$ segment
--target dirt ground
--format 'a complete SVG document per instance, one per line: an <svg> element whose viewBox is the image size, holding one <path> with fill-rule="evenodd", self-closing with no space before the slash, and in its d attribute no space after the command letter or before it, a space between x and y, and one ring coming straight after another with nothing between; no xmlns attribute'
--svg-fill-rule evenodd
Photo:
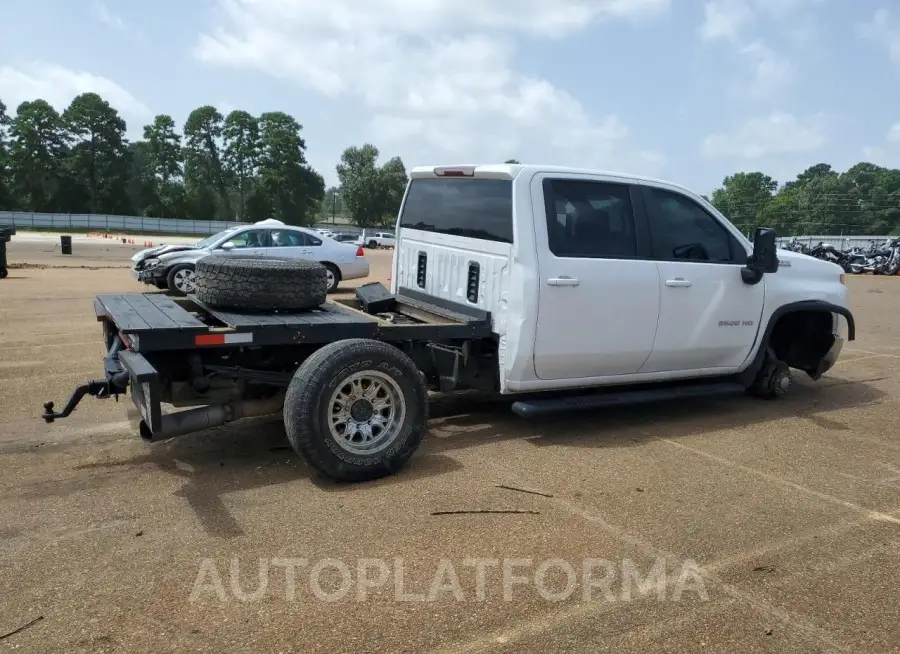
<svg viewBox="0 0 900 654"><path fill-rule="evenodd" d="M36 652L573 652L900 651L900 444L897 439L900 410L900 278L850 278L859 339L846 347L837 367L816 384L802 377L790 396L776 403L739 398L615 410L529 421L514 417L506 403L457 398L435 401L428 437L406 469L390 479L340 487L316 476L288 448L279 417L249 421L151 446L139 441L126 413L130 400L86 400L70 419L46 426L38 417L45 399L62 405L75 384L102 374L100 329L92 314L92 297L100 292L141 291L125 267L134 247L81 240L73 257L62 257L52 242L12 238L9 257L18 267L0 285L0 637L1 650ZM376 279L389 275L390 252L367 254ZM476 510L515 511L506 513L445 513Z"/></svg>

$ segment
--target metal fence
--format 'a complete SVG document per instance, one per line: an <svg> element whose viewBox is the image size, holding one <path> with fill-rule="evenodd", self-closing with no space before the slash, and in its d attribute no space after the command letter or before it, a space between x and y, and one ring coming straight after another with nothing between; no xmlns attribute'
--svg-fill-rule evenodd
<svg viewBox="0 0 900 654"><path fill-rule="evenodd" d="M207 235L214 234L241 223L235 222L125 216L94 214L70 214L19 212L0 212L0 225L11 225L21 228L29 228L53 230L75 230L121 232L153 234L176 234Z"/></svg>
<svg viewBox="0 0 900 654"><path fill-rule="evenodd" d="M244 224L239 222L216 221L95 214L73 214L0 211L0 226L14 226L18 228L29 228L51 230L94 231L117 233L199 235L205 236L217 233L230 227ZM346 233L357 236L364 230L355 226L329 222L314 224L314 228L328 229L335 232Z"/></svg>
<svg viewBox="0 0 900 654"><path fill-rule="evenodd" d="M216 221L93 214L72 214L17 212L0 211L0 226L54 230L74 230L153 234L210 235L244 223ZM856 246L867 247L871 241L884 242L889 236L873 236L843 235L839 236L813 235L797 237L800 242L810 247L824 241L842 249ZM312 227L358 236L363 232L362 228L335 222L319 222ZM782 237L777 240L783 245L790 241L793 237ZM382 231L376 228L370 228L366 231ZM383 231L394 231L391 227Z"/></svg>
<svg viewBox="0 0 900 654"><path fill-rule="evenodd" d="M795 238L800 243L808 247L812 247L822 242L843 250L853 247L857 247L868 248L872 240L877 244L883 243L890 236L865 235L867 236L853 235L830 236L826 235L814 235L812 236L782 237L777 239L780 245L785 245Z"/></svg>

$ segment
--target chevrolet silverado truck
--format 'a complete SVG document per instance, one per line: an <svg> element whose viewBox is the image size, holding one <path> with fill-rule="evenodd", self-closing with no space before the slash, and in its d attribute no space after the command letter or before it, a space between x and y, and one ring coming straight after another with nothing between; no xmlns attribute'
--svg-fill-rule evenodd
<svg viewBox="0 0 900 654"><path fill-rule="evenodd" d="M833 366L845 340L856 338L843 271L837 265L777 248L775 231L758 227L752 243L705 199L681 186L648 178L561 167L505 164L418 167L412 170L399 214L390 290L379 283L361 285L354 297L326 300L323 268L317 263L209 256L197 262L194 292L181 299L157 293L97 296L94 304L106 351L104 376L77 387L61 413L46 402L43 417L48 423L70 415L85 394L104 398L129 393L142 417L139 433L146 442L166 440L250 416L281 412L290 445L318 471L337 480L361 481L390 475L407 463L425 435L429 392L470 389L510 396L512 410L522 416L681 397L735 392L774 400L790 391L793 369L817 380Z"/></svg>

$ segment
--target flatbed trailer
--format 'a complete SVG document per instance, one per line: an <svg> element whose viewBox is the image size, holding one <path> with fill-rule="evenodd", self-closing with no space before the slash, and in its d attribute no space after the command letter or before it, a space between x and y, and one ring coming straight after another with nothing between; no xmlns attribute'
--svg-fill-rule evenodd
<svg viewBox="0 0 900 654"><path fill-rule="evenodd" d="M293 313L253 313L229 311L209 307L193 296L174 298L162 293L98 295L93 303L98 320L111 323L132 343L134 351L187 350L202 347L223 347L239 345L269 346L329 343L339 339L362 338L395 342L428 339L465 339L489 337L491 332L490 316L484 312L437 305L409 289L393 297L382 288L363 291L363 298L378 292L379 299L364 303L359 300L330 300L315 310ZM364 306L377 306L378 314L365 312Z"/></svg>
<svg viewBox="0 0 900 654"><path fill-rule="evenodd" d="M312 310L297 312L253 312L225 310L209 306L194 296L172 297L162 293L98 295L93 308L103 330L105 347L105 377L77 386L62 411L55 412L53 401L44 404L43 418L48 423L69 416L86 395L103 398L129 393L142 418L139 430L144 441L155 442L217 426L236 419L284 411L286 429L295 449L327 474L342 480L368 479L393 472L418 444L427 414L426 389L451 390L461 387L497 391L496 347L490 314L478 309L430 298L408 288L392 295L380 282L361 286L354 297L330 300ZM296 406L317 395L324 384L321 371L352 350L348 360L368 362L374 370L347 396L353 403L355 425L365 432L378 429L381 418L371 412L379 406L371 390L377 385L393 391L396 407L384 414L403 420L410 437L400 440L412 448L406 453L387 452L381 465L352 466L368 453L363 446L335 453L348 461L322 462L309 444L326 429L315 417L296 417ZM164 409L164 404L176 408L193 407L182 411ZM400 382L391 382L379 369Z"/></svg>

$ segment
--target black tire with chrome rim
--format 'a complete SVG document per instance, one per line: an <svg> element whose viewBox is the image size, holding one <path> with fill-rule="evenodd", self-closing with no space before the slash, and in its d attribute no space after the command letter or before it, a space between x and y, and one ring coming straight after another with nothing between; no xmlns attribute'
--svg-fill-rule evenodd
<svg viewBox="0 0 900 654"><path fill-rule="evenodd" d="M368 339L348 339L329 344L318 350L301 365L288 388L284 406L284 420L286 432L293 449L321 473L338 481L358 482L380 478L392 474L403 467L418 447L424 435L428 409L426 389L422 375L409 357L394 346Z"/></svg>

